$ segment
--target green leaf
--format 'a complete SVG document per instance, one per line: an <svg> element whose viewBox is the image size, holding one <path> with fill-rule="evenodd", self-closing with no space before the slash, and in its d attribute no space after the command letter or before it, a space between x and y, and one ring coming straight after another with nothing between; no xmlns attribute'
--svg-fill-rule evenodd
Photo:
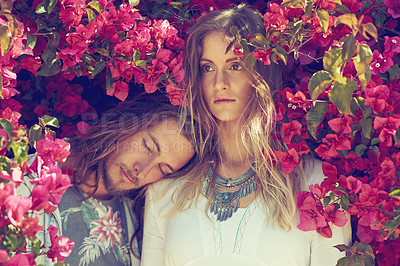
<svg viewBox="0 0 400 266"><path fill-rule="evenodd" d="M326 196L323 198L323 202L324 208L331 202L331 197L330 196Z"/></svg>
<svg viewBox="0 0 400 266"><path fill-rule="evenodd" d="M313 9L314 2L312 1L308 1L307 4L304 15L304 17L306 17L310 15Z"/></svg>
<svg viewBox="0 0 400 266"><path fill-rule="evenodd" d="M2 90L3 86L2 88L3 81L2 83L3 79L1 73L0 75L0 99L4 99L4 97L2 95Z"/></svg>
<svg viewBox="0 0 400 266"><path fill-rule="evenodd" d="M336 27L340 24L344 24L348 26L354 31L357 27L358 23L356 15L351 13L349 14L345 14L338 17L336 19L334 23L335 28Z"/></svg>
<svg viewBox="0 0 400 266"><path fill-rule="evenodd" d="M95 76L103 70L106 64L106 62L102 60L100 61L95 64L95 67L91 75L94 76Z"/></svg>
<svg viewBox="0 0 400 266"><path fill-rule="evenodd" d="M8 120L4 118L0 118L0 123L2 127L8 136L10 140L11 139L12 139L14 135L14 128L11 122Z"/></svg>
<svg viewBox="0 0 400 266"><path fill-rule="evenodd" d="M129 0L129 4L135 6L139 4L140 2L140 0ZM170 3L174 6L172 3L178 3L176 2L172 2Z"/></svg>
<svg viewBox="0 0 400 266"><path fill-rule="evenodd" d="M322 10L317 10L317 12L316 13L320 23L320 25L323 30L323 32L326 32L328 30L329 24L329 14L326 10L320 9Z"/></svg>
<svg viewBox="0 0 400 266"><path fill-rule="evenodd" d="M358 156L362 156L364 152L367 148L364 144L360 144L356 146L355 151L355 155Z"/></svg>
<svg viewBox="0 0 400 266"><path fill-rule="evenodd" d="M396 79L400 79L400 69L398 64L395 64L388 69L389 76L390 74L390 80L388 81L392 82Z"/></svg>
<svg viewBox="0 0 400 266"><path fill-rule="evenodd" d="M378 11L372 12L372 16L375 20L374 21L375 25L379 28L382 28L383 24L386 19L387 18L385 13L380 9L376 10Z"/></svg>
<svg viewBox="0 0 400 266"><path fill-rule="evenodd" d="M94 11L88 8L86 8L86 10L88 17L89 22L93 21L96 17L96 15Z"/></svg>
<svg viewBox="0 0 400 266"><path fill-rule="evenodd" d="M11 34L10 30L8 26L3 24L0 24L0 39L1 51L1 55L4 56L6 52L10 49L11 45L12 37L11 39Z"/></svg>
<svg viewBox="0 0 400 266"><path fill-rule="evenodd" d="M326 102L314 102L306 117L307 123L307 127L310 133L314 139L318 139L316 137L316 131L318 127L323 120L326 112L328 111L327 104Z"/></svg>
<svg viewBox="0 0 400 266"><path fill-rule="evenodd" d="M367 33L371 36L377 41L378 37L378 33L377 29L373 23L369 22L370 23L362 24L361 23L360 30L362 35L368 40L369 40L369 35L368 37Z"/></svg>
<svg viewBox="0 0 400 266"><path fill-rule="evenodd" d="M311 95L311 99L314 101L318 98L321 93L332 84L332 80L328 72L322 70L315 73L314 73L309 82L308 85L309 94Z"/></svg>
<svg viewBox="0 0 400 266"><path fill-rule="evenodd" d="M357 82L351 79L347 78L345 78L345 82L344 84L336 82L332 85L332 88L329 94L329 98L332 103L334 103L340 112L348 114L351 114L350 109L350 105L352 98L353 93L357 88Z"/></svg>
<svg viewBox="0 0 400 266"><path fill-rule="evenodd" d="M337 5L336 4L335 11L342 14L347 14L352 12L344 5Z"/></svg>
<svg viewBox="0 0 400 266"><path fill-rule="evenodd" d="M102 11L102 7L100 3L97 1L92 1L87 5L90 6L96 10L96 11L100 13Z"/></svg>
<svg viewBox="0 0 400 266"><path fill-rule="evenodd" d="M43 1L45 2L41 2L37 7L35 11L36 14L42 14L47 12L48 5L48 1Z"/></svg>
<svg viewBox="0 0 400 266"><path fill-rule="evenodd" d="M244 54L246 54L246 56L249 52L248 43L247 45L247 40L243 39L240 40L240 45L242 46Z"/></svg>
<svg viewBox="0 0 400 266"><path fill-rule="evenodd" d="M390 193L389 194L390 197L394 197L395 198L400 199L400 189L397 189L395 190Z"/></svg>
<svg viewBox="0 0 400 266"><path fill-rule="evenodd" d="M334 48L326 53L323 59L323 62L324 68L331 76L334 80L343 84L347 83L346 82L346 78L341 75L341 69L340 69L343 63L342 56L342 49L340 48Z"/></svg>
<svg viewBox="0 0 400 266"><path fill-rule="evenodd" d="M371 145L375 145L381 142L382 141L378 138L373 138L371 141Z"/></svg>
<svg viewBox="0 0 400 266"><path fill-rule="evenodd" d="M40 252L41 242L36 236L31 242L32 242L32 246L31 251L34 255L35 257L39 255Z"/></svg>
<svg viewBox="0 0 400 266"><path fill-rule="evenodd" d="M306 0L286 0L282 2L280 6L283 7L300 8L302 8L302 4L306 2Z"/></svg>
<svg viewBox="0 0 400 266"><path fill-rule="evenodd" d="M136 50L135 49L133 58L136 65L136 62L140 59L141 55L141 52Z"/></svg>
<svg viewBox="0 0 400 266"><path fill-rule="evenodd" d="M287 62L287 55L285 50L281 47L277 46L277 47L272 49L272 53L275 54L281 58L281 59L285 64L286 66ZM273 62L277 63L276 61Z"/></svg>
<svg viewBox="0 0 400 266"><path fill-rule="evenodd" d="M6 170L4 171L7 171L10 175L11 173L12 163L10 159L8 157L4 156L0 156L0 171Z"/></svg>
<svg viewBox="0 0 400 266"><path fill-rule="evenodd" d="M14 142L9 146L12 148L14 155L14 159L17 164L27 161L28 147L27 145L23 145L20 143Z"/></svg>
<svg viewBox="0 0 400 266"><path fill-rule="evenodd" d="M343 43L342 58L343 61L347 63L348 62L352 59L353 56L356 52L356 44L354 35L348 35L342 38L341 37L341 42Z"/></svg>
<svg viewBox="0 0 400 266"><path fill-rule="evenodd" d="M52 126L58 128L59 128L59 122L57 118L52 116L44 115L43 117L39 118L39 124L43 126L44 127L48 126Z"/></svg>
<svg viewBox="0 0 400 266"><path fill-rule="evenodd" d="M175 8L178 9L182 9L183 5L181 2L169 2L169 6L170 5ZM135 5L136 6L140 1L138 0ZM134 2L132 0L129 1L132 2L130 1Z"/></svg>
<svg viewBox="0 0 400 266"><path fill-rule="evenodd" d="M379 151L379 148L376 146L372 146L371 148L375 153L376 155Z"/></svg>
<svg viewBox="0 0 400 266"><path fill-rule="evenodd" d="M92 228L90 224L95 220L99 220L100 218L97 211L96 212L95 206L90 203L90 201L83 201L81 206L82 210L82 217L86 224L88 228Z"/></svg>
<svg viewBox="0 0 400 266"><path fill-rule="evenodd" d="M370 135L372 127L372 121L369 117L368 119L362 119L359 121L361 126L362 126L362 132L364 136L365 137L369 139L370 139Z"/></svg>
<svg viewBox="0 0 400 266"><path fill-rule="evenodd" d="M251 53L249 53L246 57L245 63L247 68L250 70L252 70L257 60L254 58L253 53L252 51Z"/></svg>
<svg viewBox="0 0 400 266"><path fill-rule="evenodd" d="M330 0L328 1L336 3L340 5L342 4L341 0Z"/></svg>
<svg viewBox="0 0 400 266"><path fill-rule="evenodd" d="M233 26L230 28L230 32L231 32L233 36L238 37L238 30L237 26Z"/></svg>
<svg viewBox="0 0 400 266"><path fill-rule="evenodd" d="M341 195L340 205L344 210L348 210L349 206L349 200L347 196L345 195Z"/></svg>
<svg viewBox="0 0 400 266"><path fill-rule="evenodd" d="M106 89L109 90L114 90L113 86L112 85L115 80L112 77L111 73L107 68L106 79Z"/></svg>
<svg viewBox="0 0 400 266"><path fill-rule="evenodd" d="M340 245L333 246L336 248L341 252L350 250L350 248L348 246L344 244L340 244Z"/></svg>
<svg viewBox="0 0 400 266"><path fill-rule="evenodd" d="M51 12L52 12L55 6L58 1L59 0L50 0L48 7L48 11L47 11L49 15Z"/></svg>
<svg viewBox="0 0 400 266"><path fill-rule="evenodd" d="M27 34L27 43L24 49L27 47L30 47L32 49L36 46L36 42L37 40L35 35L31 34Z"/></svg>
<svg viewBox="0 0 400 266"><path fill-rule="evenodd" d="M268 42L267 39L264 37L265 36L259 33L256 33L253 37L252 39L256 39L254 40L260 43L260 44L267 45Z"/></svg>
<svg viewBox="0 0 400 266"><path fill-rule="evenodd" d="M37 73L40 76L48 77L53 76L60 72L61 70L61 63L60 59L54 59L51 63L47 63L43 64L42 65L40 69Z"/></svg>
<svg viewBox="0 0 400 266"><path fill-rule="evenodd" d="M36 124L30 128L28 134L29 142L34 145L36 141L37 141L44 138L44 136L43 131L41 126L37 124Z"/></svg>

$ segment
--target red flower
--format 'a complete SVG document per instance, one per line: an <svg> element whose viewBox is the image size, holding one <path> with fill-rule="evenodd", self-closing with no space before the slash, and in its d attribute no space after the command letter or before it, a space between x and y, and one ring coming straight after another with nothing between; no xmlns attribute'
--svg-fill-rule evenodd
<svg viewBox="0 0 400 266"><path fill-rule="evenodd" d="M20 184L24 182L23 177L23 172L22 172L20 167L15 167L17 168L12 168L12 175L11 175L6 171L3 170L0 174L0 178L4 179L5 180L13 181L15 183L16 187L19 187Z"/></svg>
<svg viewBox="0 0 400 266"><path fill-rule="evenodd" d="M400 118L397 118L397 117L393 115L389 117L376 117L374 121L374 128L379 132L380 130L379 139L388 146L392 146L392 137L396 134L396 130L399 128L400 124Z"/></svg>
<svg viewBox="0 0 400 266"><path fill-rule="evenodd" d="M46 166L47 165L53 164L54 160L55 161L61 164L65 162L67 158L70 153L70 145L69 143L64 141L65 140L57 139L53 140L53 136L46 134L44 139L38 141L36 145L37 152L40 157L44 160Z"/></svg>
<svg viewBox="0 0 400 266"><path fill-rule="evenodd" d="M395 19L399 18L400 16L400 1L398 0L386 0L382 3L387 7L387 13L393 17Z"/></svg>
<svg viewBox="0 0 400 266"><path fill-rule="evenodd" d="M60 0L60 8L59 17L61 21L65 24L66 24L66 30L69 31L71 27L75 27L78 26L82 18L83 13L85 12L84 9L86 5L84 0Z"/></svg>
<svg viewBox="0 0 400 266"><path fill-rule="evenodd" d="M400 53L400 38L399 36L395 36L390 38L389 36L385 36L385 49L383 53L383 56L386 57L393 58L393 56L399 53Z"/></svg>
<svg viewBox="0 0 400 266"><path fill-rule="evenodd" d="M348 189L350 193L354 193L355 194L359 192L361 190L362 182L356 178L352 176L348 176L350 177L346 177L347 185L347 189Z"/></svg>
<svg viewBox="0 0 400 266"><path fill-rule="evenodd" d="M10 258L8 261L3 264L3 266L21 266L32 265L36 265L34 258L34 254L30 254L18 253Z"/></svg>
<svg viewBox="0 0 400 266"><path fill-rule="evenodd" d="M271 64L270 55L272 50L270 48L267 52L263 50L259 49L260 50L256 50L253 54L253 57L258 60L264 63L264 65L269 65Z"/></svg>
<svg viewBox="0 0 400 266"><path fill-rule="evenodd" d="M292 172L296 166L300 163L300 160L298 154L295 149L292 148L286 152L283 152L276 150L274 152L275 155L279 161L281 165L282 171L283 169L284 174L288 174Z"/></svg>
<svg viewBox="0 0 400 266"><path fill-rule="evenodd" d="M27 56L20 60L19 67L23 68L31 72L32 73L36 76L37 76L37 71L41 66L41 62L39 58L35 58L31 56Z"/></svg>
<svg viewBox="0 0 400 266"><path fill-rule="evenodd" d="M300 222L298 226L297 226L300 230L305 231L310 231L325 227L328 225L320 211L322 210L322 206L321 202L313 197L311 192L301 191L297 196L297 205L300 211Z"/></svg>
<svg viewBox="0 0 400 266"><path fill-rule="evenodd" d="M8 218L13 225L17 227L20 227L24 218L24 215L27 213L31 206L32 202L31 198L27 197L10 195L4 200L4 204L6 209Z"/></svg>
<svg viewBox="0 0 400 266"><path fill-rule="evenodd" d="M289 144L291 141L294 135L299 135L300 137L301 133L302 124L296 120L294 120L288 123L284 123L282 126L282 134L284 134L283 141L284 143Z"/></svg>
<svg viewBox="0 0 400 266"><path fill-rule="evenodd" d="M127 83L123 81L119 80L118 80L112 84L112 85L114 89L112 90L106 90L107 95L112 96L114 95L117 98L122 101L126 101L125 100L127 97L129 92L129 88Z"/></svg>
<svg viewBox="0 0 400 266"><path fill-rule="evenodd" d="M65 257L68 257L71 253L74 246L74 242L71 241L68 237L64 236L57 236L58 228L57 228L52 225L50 225L47 229L49 233L51 241L51 245L49 251L46 253L48 257L52 259L53 263L57 258L57 262L64 262Z"/></svg>
<svg viewBox="0 0 400 266"><path fill-rule="evenodd" d="M39 224L39 217L38 215L34 217L28 217L24 220L23 221L21 226L22 234L28 237L28 238L32 238L36 236L37 232L45 230L44 229L44 227L40 225Z"/></svg>
<svg viewBox="0 0 400 266"><path fill-rule="evenodd" d="M373 54L373 58L371 62L369 67L371 71L372 75L377 75L381 73L385 73L394 63L391 57L384 57L378 50L374 50Z"/></svg>
<svg viewBox="0 0 400 266"><path fill-rule="evenodd" d="M269 7L270 12L266 12L264 15L264 24L267 30L267 32L270 28L275 29L279 31L284 31L289 21L284 14L283 8L282 10L279 5L275 3L272 3Z"/></svg>
<svg viewBox="0 0 400 266"><path fill-rule="evenodd" d="M70 117L74 116L75 115L79 115L85 112L89 107L89 105L87 101L82 99L80 95L74 94L72 94L64 97L57 102L54 108L57 112L62 112L65 116Z"/></svg>
<svg viewBox="0 0 400 266"><path fill-rule="evenodd" d="M351 133L353 129L349 128L353 121L351 117L347 115L342 116L344 117L336 118L332 119L328 121L328 123L332 130L336 132L347 133Z"/></svg>
<svg viewBox="0 0 400 266"><path fill-rule="evenodd" d="M185 95L182 89L177 86L176 84L172 83L167 83L166 89L167 95L172 105L178 106L182 106L183 104L184 95Z"/></svg>
<svg viewBox="0 0 400 266"><path fill-rule="evenodd" d="M14 185L10 183L5 184L7 183L0 182L0 206L4 204L5 199L10 196L12 196L16 194L16 190Z"/></svg>

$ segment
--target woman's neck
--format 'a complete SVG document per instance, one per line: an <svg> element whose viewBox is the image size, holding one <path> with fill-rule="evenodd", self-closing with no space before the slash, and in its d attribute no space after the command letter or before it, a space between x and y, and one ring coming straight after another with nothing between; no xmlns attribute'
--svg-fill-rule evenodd
<svg viewBox="0 0 400 266"><path fill-rule="evenodd" d="M220 125L219 132L219 142L218 146L220 157L220 164L218 168L218 171L221 176L228 177L230 178L239 176L246 172L250 167L253 161L252 157L247 150L242 140L241 135L241 126L237 125L233 125L230 123L224 123Z"/></svg>

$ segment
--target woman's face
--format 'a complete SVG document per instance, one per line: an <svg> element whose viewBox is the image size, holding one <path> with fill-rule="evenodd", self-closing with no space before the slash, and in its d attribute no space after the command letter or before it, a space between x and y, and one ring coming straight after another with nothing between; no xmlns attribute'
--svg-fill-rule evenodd
<svg viewBox="0 0 400 266"><path fill-rule="evenodd" d="M244 68L239 60L234 54L232 50L225 53L229 43L222 32L215 31L207 35L203 41L203 52L199 61L201 73L202 87L203 92L210 111L219 122L238 122L246 107L254 96L254 90L245 74Z"/></svg>

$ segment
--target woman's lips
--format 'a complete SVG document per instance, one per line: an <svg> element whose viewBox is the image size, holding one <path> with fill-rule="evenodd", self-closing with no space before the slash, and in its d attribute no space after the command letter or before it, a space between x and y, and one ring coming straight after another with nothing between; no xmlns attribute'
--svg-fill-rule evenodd
<svg viewBox="0 0 400 266"><path fill-rule="evenodd" d="M230 103L235 101L234 99L220 98L216 98L218 99L214 100L214 103L217 104L221 104Z"/></svg>

